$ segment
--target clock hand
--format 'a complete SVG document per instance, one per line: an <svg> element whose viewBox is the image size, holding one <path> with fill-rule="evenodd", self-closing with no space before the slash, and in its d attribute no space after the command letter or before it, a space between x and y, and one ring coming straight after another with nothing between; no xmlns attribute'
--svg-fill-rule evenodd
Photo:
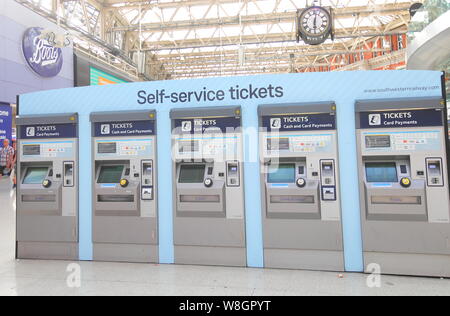
<svg viewBox="0 0 450 316"><path fill-rule="evenodd" d="M317 27L317 16L315 16L314 21L314 29L318 28Z"/></svg>

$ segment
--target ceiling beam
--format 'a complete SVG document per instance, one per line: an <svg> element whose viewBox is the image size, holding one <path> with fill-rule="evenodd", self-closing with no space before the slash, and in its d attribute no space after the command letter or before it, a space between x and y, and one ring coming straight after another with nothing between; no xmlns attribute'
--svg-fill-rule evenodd
<svg viewBox="0 0 450 316"><path fill-rule="evenodd" d="M199 29L212 28L220 26L247 25L261 24L280 23L286 22L293 23L296 17L296 12L276 12L268 14L247 15L238 16L202 19L175 21L160 21L153 23L136 24L128 26L113 27L112 31L137 31L141 28L142 31L162 31L188 29ZM334 10L334 14L335 18L352 18L357 15L361 17L366 17L374 14L374 12L379 15L394 15L403 14L410 9L410 3L402 3L400 4L388 4L385 6L366 6L343 8Z"/></svg>

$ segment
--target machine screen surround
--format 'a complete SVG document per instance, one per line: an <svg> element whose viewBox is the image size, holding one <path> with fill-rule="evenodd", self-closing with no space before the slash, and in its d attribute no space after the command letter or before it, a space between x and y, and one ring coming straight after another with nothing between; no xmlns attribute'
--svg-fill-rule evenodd
<svg viewBox="0 0 450 316"><path fill-rule="evenodd" d="M397 168L395 163L384 162L376 163L366 163L366 172L367 182L372 183L394 183L398 182Z"/></svg>
<svg viewBox="0 0 450 316"><path fill-rule="evenodd" d="M272 183L274 184L281 183L294 183L296 179L295 180L296 174L296 168L295 164L281 164L277 165L273 165L269 166L268 175L268 183Z"/></svg>
<svg viewBox="0 0 450 316"><path fill-rule="evenodd" d="M108 184L119 183L122 178L124 167L123 165L118 165L114 166L102 166L98 177L98 183L101 184Z"/></svg>
<svg viewBox="0 0 450 316"><path fill-rule="evenodd" d="M179 182L180 183L203 183L204 179L205 171L206 166L203 164L200 164L196 165L182 165L180 169Z"/></svg>
<svg viewBox="0 0 450 316"><path fill-rule="evenodd" d="M48 173L48 168L46 167L29 167L27 170L26 174L23 181L23 184L41 184L44 180Z"/></svg>

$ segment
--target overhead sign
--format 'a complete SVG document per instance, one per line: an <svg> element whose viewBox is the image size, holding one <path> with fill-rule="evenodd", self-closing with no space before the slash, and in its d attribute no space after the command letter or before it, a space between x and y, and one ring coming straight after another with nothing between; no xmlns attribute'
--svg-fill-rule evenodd
<svg viewBox="0 0 450 316"><path fill-rule="evenodd" d="M429 109L425 110L406 110L394 111L372 112L364 112L360 113L360 128L366 129L373 128L391 128L420 127L443 126L443 111L435 109Z"/></svg>
<svg viewBox="0 0 450 316"><path fill-rule="evenodd" d="M144 121L135 121L119 122L115 122L95 123L95 137L116 137L139 136L144 136L155 135L155 121L151 120Z"/></svg>
<svg viewBox="0 0 450 316"><path fill-rule="evenodd" d="M262 127L272 132L302 131L317 130L336 130L336 115L329 113L321 113L319 114L304 114L278 115L266 116L262 117Z"/></svg>
<svg viewBox="0 0 450 316"><path fill-rule="evenodd" d="M12 109L10 105L4 104L0 104L0 140L7 139L12 140Z"/></svg>
<svg viewBox="0 0 450 316"><path fill-rule="evenodd" d="M43 77L48 78L55 77L61 72L63 64L63 53L61 48L57 48L49 44L47 40L40 37L44 28L34 27L26 30L23 37L22 48L25 60L34 72Z"/></svg>
<svg viewBox="0 0 450 316"><path fill-rule="evenodd" d="M26 125L20 126L20 133L19 135L20 139L32 139L55 138L77 138L77 124L56 124L52 125L50 124L48 125Z"/></svg>
<svg viewBox="0 0 450 316"><path fill-rule="evenodd" d="M231 133L235 132L237 128L241 127L241 119L236 117L221 117L219 118L206 118L184 119L176 119L174 128L180 133L185 134L190 134L227 133Z"/></svg>

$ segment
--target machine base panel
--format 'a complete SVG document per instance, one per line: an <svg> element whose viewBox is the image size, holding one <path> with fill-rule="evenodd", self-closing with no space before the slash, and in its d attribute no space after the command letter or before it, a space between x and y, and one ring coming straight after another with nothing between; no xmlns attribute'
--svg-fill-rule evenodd
<svg viewBox="0 0 450 316"><path fill-rule="evenodd" d="M333 271L340 272L344 271L344 256L343 252L337 251L327 251L305 250L283 249L265 249L264 259L266 268L306 270L327 271Z"/></svg>
<svg viewBox="0 0 450 316"><path fill-rule="evenodd" d="M157 245L116 244L104 244L94 243L93 248L93 261L115 262L138 263L159 263L159 250Z"/></svg>
<svg viewBox="0 0 450 316"><path fill-rule="evenodd" d="M175 264L198 265L226 266L243 267L247 266L246 248L220 247L187 246L175 246Z"/></svg>
<svg viewBox="0 0 450 316"><path fill-rule="evenodd" d="M372 262L381 266L381 274L416 276L441 277L450 278L450 256L446 255L411 254L392 253L364 252L365 268L365 273L372 273L372 271L367 271L368 267Z"/></svg>
<svg viewBox="0 0 450 316"><path fill-rule="evenodd" d="M50 260L78 260L79 256L79 248L77 243L59 243L37 242L17 242L17 259L27 259Z"/></svg>

